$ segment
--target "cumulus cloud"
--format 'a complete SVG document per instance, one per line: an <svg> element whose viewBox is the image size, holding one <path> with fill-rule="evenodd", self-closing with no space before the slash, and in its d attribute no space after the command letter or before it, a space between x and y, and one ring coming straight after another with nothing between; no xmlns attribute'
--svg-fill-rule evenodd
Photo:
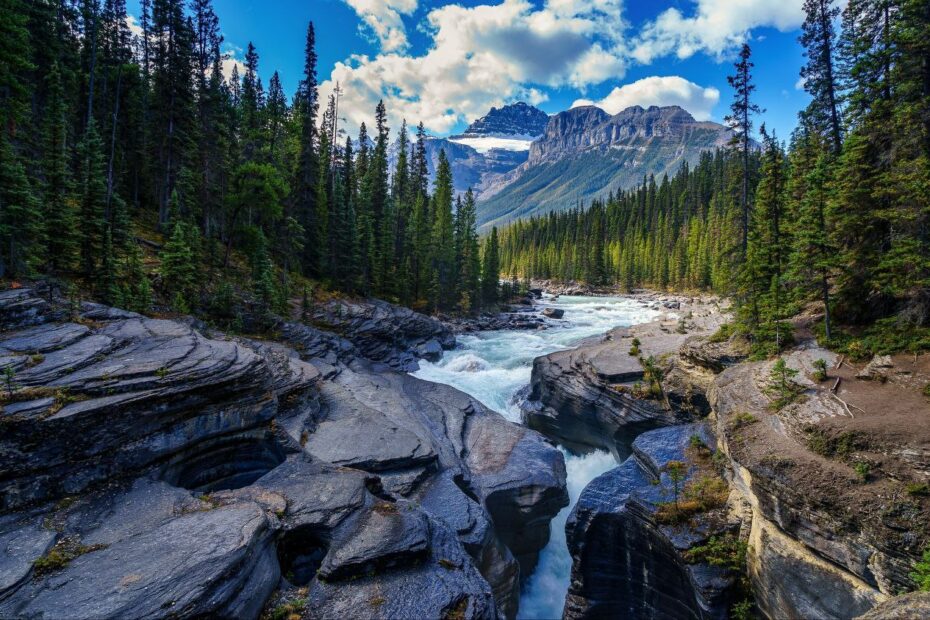
<svg viewBox="0 0 930 620"><path fill-rule="evenodd" d="M803 0L695 0L696 7L691 15L687 16L677 8L669 8L643 28L633 47L632 58L644 64L649 64L656 58L674 53L678 58L685 59L701 51L719 57L749 39L751 30L760 27L773 27L781 31L788 31L799 27L804 20Z"/></svg>
<svg viewBox="0 0 930 620"><path fill-rule="evenodd" d="M604 98L598 101L583 99L576 100L572 107L587 105L594 105L611 114L615 114L629 107L636 105L647 107L651 105L664 106L677 105L688 111L698 120L708 120L720 97L720 92L715 88L704 88L679 76L652 76L615 88Z"/></svg>
<svg viewBox="0 0 930 620"><path fill-rule="evenodd" d="M421 56L408 56L386 49L374 57L357 55L335 65L329 79L320 86L325 101L338 81L346 94L341 110L352 127L370 118L378 99L385 99L393 129L403 117L414 123L421 120L431 132L449 132L457 123L480 117L491 107L522 99L538 104L545 100L544 88L572 87L580 89L624 76L627 54L623 42L622 0L549 0L540 7L527 0L504 0L498 4L467 7L451 4L433 9L427 14L423 29L433 39L430 48ZM385 0L390 4L399 5L398 0Z"/></svg>
<svg viewBox="0 0 930 620"><path fill-rule="evenodd" d="M370 30L380 43L382 50L386 52L395 52L407 49L408 43L405 26L402 19L402 15L409 15L415 12L418 6L418 0L344 0L361 19L364 27Z"/></svg>

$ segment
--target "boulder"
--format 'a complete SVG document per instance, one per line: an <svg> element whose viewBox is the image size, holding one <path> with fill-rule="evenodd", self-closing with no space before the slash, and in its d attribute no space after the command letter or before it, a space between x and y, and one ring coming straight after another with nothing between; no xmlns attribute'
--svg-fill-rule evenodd
<svg viewBox="0 0 930 620"><path fill-rule="evenodd" d="M930 592L915 592L894 597L878 605L863 615L859 616L857 620L910 620L930 617Z"/></svg>
<svg viewBox="0 0 930 620"><path fill-rule="evenodd" d="M688 462L688 473L681 485L686 488L691 477L697 475L697 468L689 462L688 450L695 435L708 445L714 445L714 440L705 424L694 424L655 430L640 435L633 444L633 455L618 467L596 478L583 491L566 524L568 545L573 559L570 585L563 617L567 619L616 617L641 618L726 618L732 589L738 576L732 571L688 556L689 550L713 537L729 537L739 524L727 518L725 508L720 506L695 515L682 524L664 523L658 516L660 506L668 507L673 500L673 485L664 469L670 461Z"/></svg>
<svg viewBox="0 0 930 620"><path fill-rule="evenodd" d="M0 413L0 455L4 464L0 484L0 617L110 618L125 617L256 617L280 608L310 618L340 618L349 616L493 618L516 616L521 569L528 575L548 537L550 520L568 502L562 454L535 432L511 423L454 388L422 381L359 356L362 349L386 362L452 345L448 333L398 310L381 309L408 318L407 330L425 338L397 349L370 331L347 339L304 324L282 324L283 336L296 347L205 332L199 324L154 319L89 303L75 321L66 321L61 307L22 290L0 297L0 314L16 329L0 333L0 356L15 370L14 397L5 396Z"/></svg>
<svg viewBox="0 0 930 620"><path fill-rule="evenodd" d="M439 345L440 350L451 349L455 344L455 338L451 331L440 321L403 307L393 305L376 299L362 300L339 299L314 305L312 320L315 326L340 334L354 344L362 355L373 361L382 362L400 370L411 371L417 368L417 359L422 351L435 360L435 344Z"/></svg>
<svg viewBox="0 0 930 620"><path fill-rule="evenodd" d="M564 310L557 308L548 307L543 309L542 313L545 317L555 319L562 319L564 315Z"/></svg>
<svg viewBox="0 0 930 620"><path fill-rule="evenodd" d="M894 365L890 355L875 355L864 368L859 371L856 375L856 379L867 380L875 380L884 381L893 373Z"/></svg>

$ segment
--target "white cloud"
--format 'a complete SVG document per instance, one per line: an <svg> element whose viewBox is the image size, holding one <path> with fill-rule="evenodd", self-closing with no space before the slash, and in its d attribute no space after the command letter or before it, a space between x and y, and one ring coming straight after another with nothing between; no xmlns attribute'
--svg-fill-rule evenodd
<svg viewBox="0 0 930 620"><path fill-rule="evenodd" d="M404 51L408 46L408 41L402 15L409 15L416 11L418 4L418 0L344 0L361 18L363 23L374 35L380 43L383 51L388 52Z"/></svg>
<svg viewBox="0 0 930 620"><path fill-rule="evenodd" d="M760 27L773 27L781 31L790 31L800 26L804 20L803 0L695 0L696 7L692 16L686 16L677 8L669 8L643 28L633 48L632 55L640 63L649 64L656 58L674 53L678 58L685 59L701 51L719 57L749 39L751 30Z"/></svg>
<svg viewBox="0 0 930 620"><path fill-rule="evenodd" d="M422 121L430 131L448 133L458 122L480 117L491 107L521 99L538 104L546 98L543 88L568 86L581 89L611 79L623 78L627 53L623 40L622 0L548 0L541 8L526 0L504 0L498 4L467 7L452 4L433 9L425 16L424 31L433 39L430 48L421 56L406 56L386 49L376 56L355 56L336 64L328 80L320 86L324 102L338 80L346 94L342 109L351 128L371 119L378 99L385 99L392 128L396 129L403 117L412 123ZM397 0L387 0L387 4L394 4L396 13Z"/></svg>
<svg viewBox="0 0 930 620"><path fill-rule="evenodd" d="M613 89L604 99L597 101L578 99L572 106L594 105L611 114L615 114L629 107L636 105L647 107L651 105L664 106L677 105L688 111L698 120L708 120L720 97L720 92L715 88L704 88L679 76L652 76Z"/></svg>
<svg viewBox="0 0 930 620"><path fill-rule="evenodd" d="M128 28L132 36L142 37L144 33L141 25L138 21L136 17L132 15L127 15L125 19Z"/></svg>

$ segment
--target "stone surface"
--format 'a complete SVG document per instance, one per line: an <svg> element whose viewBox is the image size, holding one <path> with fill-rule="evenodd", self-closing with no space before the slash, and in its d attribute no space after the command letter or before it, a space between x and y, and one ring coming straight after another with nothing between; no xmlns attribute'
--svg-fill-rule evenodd
<svg viewBox="0 0 930 620"><path fill-rule="evenodd" d="M895 597L877 606L862 616L859 616L859 620L911 620L930 617L930 592L916 592Z"/></svg>
<svg viewBox="0 0 930 620"><path fill-rule="evenodd" d="M678 353L679 349L696 347L695 339L704 338L719 327L725 317L711 300L675 298L680 307L677 312L631 328L617 328L600 338L593 339L574 349L552 353L534 360L530 393L522 408L522 417L526 425L543 433L573 451L582 453L597 449L609 450L621 461L629 454L632 441L643 432L663 426L688 422L709 412L703 388L713 380L713 371L697 366ZM663 394L649 396L644 393L643 360L651 357L663 372ZM658 307L670 300L650 296L642 300ZM637 352L633 345L634 339L640 340Z"/></svg>
<svg viewBox="0 0 930 620"><path fill-rule="evenodd" d="M253 618L278 601L305 600L299 611L307 618L380 617L498 618L516 615L522 564L528 572L548 539L549 521L567 502L562 454L536 433L509 422L456 389L419 380L363 358L366 353L391 363L452 345L447 331L431 320L377 304L379 311L400 317L410 339L398 347L383 340L385 334L367 323L345 323L345 330L363 329L353 340L299 324L280 325L283 338L295 347L202 331L199 324L159 320L87 303L71 323L57 305L21 290L0 296L0 315L13 329L0 333L0 357L15 368L15 398L5 396L0 416L0 617L95 618L203 616Z"/></svg>
<svg viewBox="0 0 930 620"><path fill-rule="evenodd" d="M573 509L566 526L568 545L573 558L570 589L566 601L564 617L569 619L588 618L727 618L730 590L736 578L730 570L701 563L691 563L685 554L690 548L715 536L724 535L737 525L721 517L718 511L697 516L682 525L665 525L655 519L658 505L672 500L672 483L662 470L669 461L683 461L692 436L699 435L708 445L715 443L705 424L694 424L650 431L639 436L633 444L634 454L618 467L598 477L587 486Z"/></svg>
<svg viewBox="0 0 930 620"><path fill-rule="evenodd" d="M383 362L395 368L407 371L416 369L418 356L427 352L427 359L438 359L442 349L451 349L455 344L454 334L438 320L401 307L378 300L346 300L341 299L315 305L312 314L312 321L318 327L340 334L354 344L362 355L373 361Z"/></svg>

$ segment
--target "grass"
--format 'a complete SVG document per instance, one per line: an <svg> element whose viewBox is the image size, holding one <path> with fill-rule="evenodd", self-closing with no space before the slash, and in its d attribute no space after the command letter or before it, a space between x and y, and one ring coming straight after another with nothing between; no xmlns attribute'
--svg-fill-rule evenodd
<svg viewBox="0 0 930 620"><path fill-rule="evenodd" d="M36 577L59 571L65 568L75 559L88 553L106 548L105 544L85 545L81 544L76 538L67 537L58 541L54 547L43 556L32 562Z"/></svg>
<svg viewBox="0 0 930 620"><path fill-rule="evenodd" d="M736 331L736 326L732 323L725 323L713 334L708 338L708 342L713 343L720 343L725 342L731 338Z"/></svg>
<svg viewBox="0 0 930 620"><path fill-rule="evenodd" d="M852 431L846 431L832 435L815 426L811 425L804 429L806 445L811 451L826 458L837 458L841 460L846 460L855 452L867 448L867 440L862 434Z"/></svg>
<svg viewBox="0 0 930 620"><path fill-rule="evenodd" d="M909 496L918 497L930 497L930 486L926 483L919 483L915 482L906 484L905 489Z"/></svg>
<svg viewBox="0 0 930 620"><path fill-rule="evenodd" d="M735 431L755 423L758 422L758 418L750 413L746 412L739 412L729 422L729 427L731 431Z"/></svg>
<svg viewBox="0 0 930 620"><path fill-rule="evenodd" d="M270 614L271 620L300 620L302 617L302 613L305 609L307 605L307 599L303 598L299 598L277 605Z"/></svg>
<svg viewBox="0 0 930 620"><path fill-rule="evenodd" d="M868 359L877 354L884 355L902 352L917 353L930 351L930 328L903 323L895 317L878 320L872 325L864 330L855 334L835 329L830 340L825 338L822 324L818 326L818 341L821 345L846 355L856 361Z"/></svg>

